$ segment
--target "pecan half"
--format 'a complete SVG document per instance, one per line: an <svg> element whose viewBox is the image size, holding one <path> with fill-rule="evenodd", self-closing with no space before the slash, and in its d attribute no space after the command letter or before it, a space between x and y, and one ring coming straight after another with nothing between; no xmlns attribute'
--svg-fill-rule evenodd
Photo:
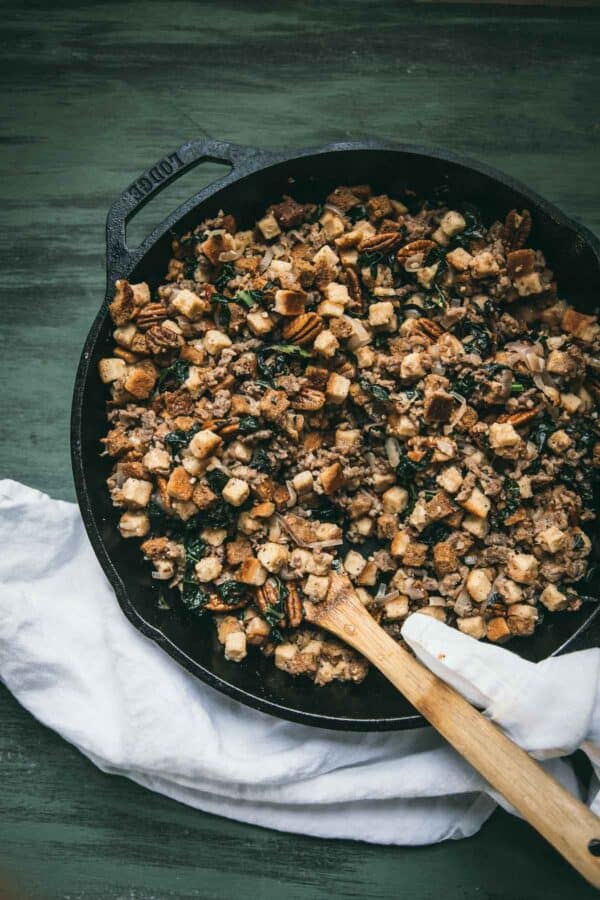
<svg viewBox="0 0 600 900"><path fill-rule="evenodd" d="M360 280L355 270L351 268L347 268L345 271L346 277L346 285L350 298L356 303L362 305L362 292Z"/></svg>
<svg viewBox="0 0 600 900"><path fill-rule="evenodd" d="M285 601L286 614L288 626L294 628L299 626L303 618L303 612L302 603L297 588L292 585L288 585L288 594Z"/></svg>
<svg viewBox="0 0 600 900"><path fill-rule="evenodd" d="M226 603L218 594L211 594L209 601L205 604L204 609L211 612L220 613L228 612L232 610L241 609L247 606L250 602L251 598L250 594L247 596L233 603Z"/></svg>
<svg viewBox="0 0 600 900"><path fill-rule="evenodd" d="M435 341L444 333L444 329L436 321L423 317L416 320L416 330L420 332Z"/></svg>
<svg viewBox="0 0 600 900"><path fill-rule="evenodd" d="M146 333L146 344L150 353L156 356L163 356L173 354L183 342L182 336L170 328L160 325L153 325Z"/></svg>
<svg viewBox="0 0 600 900"><path fill-rule="evenodd" d="M321 409L325 403L325 394L318 390L308 387L303 387L291 402L292 408L300 410L312 412Z"/></svg>
<svg viewBox="0 0 600 900"><path fill-rule="evenodd" d="M324 325L322 317L313 312L307 312L297 316L292 319L283 327L282 332L284 339L301 346L311 343L323 329Z"/></svg>
<svg viewBox="0 0 600 900"><path fill-rule="evenodd" d="M524 210L519 214L515 208L508 213L506 217L502 234L502 239L505 245L508 250L518 250L523 248L530 234L532 223L531 215L528 210Z"/></svg>
<svg viewBox="0 0 600 900"><path fill-rule="evenodd" d="M258 608L263 616L269 609L273 610L276 606L279 600L279 591L272 579L268 579L265 584L257 588L255 594L255 600ZM282 617L278 624L283 626L286 620Z"/></svg>
<svg viewBox="0 0 600 900"><path fill-rule="evenodd" d="M135 317L136 324L140 330L145 331L155 325L160 325L167 317L167 312L164 306L160 303L149 303L144 306Z"/></svg>
<svg viewBox="0 0 600 900"><path fill-rule="evenodd" d="M529 249L513 250L507 254L507 269L509 277L512 279L526 275L533 271L536 260L536 256L534 251Z"/></svg>
<svg viewBox="0 0 600 900"><path fill-rule="evenodd" d="M421 239L412 241L400 248L397 252L396 256L399 263L403 265L412 257L421 254L424 256L432 249L438 246L436 243L427 239Z"/></svg>
<svg viewBox="0 0 600 900"><path fill-rule="evenodd" d="M379 252L386 253L395 249L402 241L402 235L397 231L389 231L364 238L359 246L359 252Z"/></svg>

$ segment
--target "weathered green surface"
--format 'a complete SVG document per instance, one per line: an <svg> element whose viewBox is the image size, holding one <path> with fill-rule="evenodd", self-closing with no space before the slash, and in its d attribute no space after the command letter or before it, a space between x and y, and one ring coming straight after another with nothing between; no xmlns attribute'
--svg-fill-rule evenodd
<svg viewBox="0 0 600 900"><path fill-rule="evenodd" d="M186 138L202 135L269 147L316 144L332 140L370 136L442 145L486 160L524 180L597 231L600 226L600 177L598 171L600 60L600 16L597 11L409 4L345 1L263 4L257 2L183 3L2 3L3 36L0 63L4 104L0 150L0 205L5 232L0 248L2 277L0 471L63 498L73 498L68 446L70 392L81 344L103 293L103 226L110 199L145 167ZM13 875L26 895L48 898L285 898L485 898L592 897L576 876L522 823L500 814L473 840L414 850L320 841L266 831L203 815L99 772L67 745L33 721L5 691L0 691L0 869ZM185 178L171 194L142 213L146 227L192 190Z"/></svg>

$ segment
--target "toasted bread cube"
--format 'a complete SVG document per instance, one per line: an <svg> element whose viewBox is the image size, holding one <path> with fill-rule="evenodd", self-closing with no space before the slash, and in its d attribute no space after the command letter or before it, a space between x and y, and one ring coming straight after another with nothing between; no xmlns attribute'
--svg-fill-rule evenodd
<svg viewBox="0 0 600 900"><path fill-rule="evenodd" d="M171 305L182 315L191 321L195 321L201 318L207 309L207 303L191 290L187 289L183 289L178 291L174 298L171 301Z"/></svg>
<svg viewBox="0 0 600 900"><path fill-rule="evenodd" d="M402 360L400 368L400 374L403 379L410 379L419 378L425 375L426 371L423 365L423 354L419 352L410 352Z"/></svg>
<svg viewBox="0 0 600 900"><path fill-rule="evenodd" d="M499 265L491 251L485 250L476 254L473 258L471 265L471 271L474 278L481 279L499 274Z"/></svg>
<svg viewBox="0 0 600 900"><path fill-rule="evenodd" d="M362 439L361 432L357 429L345 429L337 428L335 434L335 447L343 453L352 453L360 448Z"/></svg>
<svg viewBox="0 0 600 900"><path fill-rule="evenodd" d="M553 612L563 610L567 607L568 601L567 595L563 593L553 584L548 584L540 594L540 602L549 610Z"/></svg>
<svg viewBox="0 0 600 900"><path fill-rule="evenodd" d="M167 485L167 491L169 496L178 500L187 501L192 498L193 490L193 486L189 475L183 466L179 466L174 469L169 478Z"/></svg>
<svg viewBox="0 0 600 900"><path fill-rule="evenodd" d="M325 599L329 589L330 580L329 576L319 576L312 574L310 574L305 581L303 589L304 594L311 600L319 602Z"/></svg>
<svg viewBox="0 0 600 900"><path fill-rule="evenodd" d="M324 318L337 318L342 319L344 316L344 308L341 304L336 304L326 300L320 303L317 308L317 313Z"/></svg>
<svg viewBox="0 0 600 900"><path fill-rule="evenodd" d="M131 349L132 343L134 338L138 333L138 329L134 323L129 323L129 324L116 328L113 332L113 337L117 345L126 349Z"/></svg>
<svg viewBox="0 0 600 900"><path fill-rule="evenodd" d="M274 327L274 322L267 312L262 310L260 311L250 311L245 319L250 330L255 336L260 337L272 331Z"/></svg>
<svg viewBox="0 0 600 900"><path fill-rule="evenodd" d="M194 486L192 498L194 503L200 510L207 509L217 499L217 495L213 492L207 484L200 482Z"/></svg>
<svg viewBox="0 0 600 900"><path fill-rule="evenodd" d="M374 364L375 358L375 351L370 347L367 346L357 347L355 354L359 368L369 368Z"/></svg>
<svg viewBox="0 0 600 900"><path fill-rule="evenodd" d="M463 215L459 212L454 210L449 210L443 217L440 222L440 226L443 231L450 239L465 230L466 225L466 221Z"/></svg>
<svg viewBox="0 0 600 900"><path fill-rule="evenodd" d="M418 568L424 565L428 549L427 544L414 541L410 541L402 557L403 566L404 565Z"/></svg>
<svg viewBox="0 0 600 900"><path fill-rule="evenodd" d="M536 608L528 604L515 604L510 607L508 615L507 622L511 634L522 636L529 636L534 632L538 619L538 612Z"/></svg>
<svg viewBox="0 0 600 900"><path fill-rule="evenodd" d="M197 580L201 583L207 583L215 580L222 573L222 564L219 558L208 556L197 562L194 568Z"/></svg>
<svg viewBox="0 0 600 900"><path fill-rule="evenodd" d="M295 316L304 312L306 302L308 297L304 291L300 290L276 290L275 297L274 311L283 316Z"/></svg>
<svg viewBox="0 0 600 900"><path fill-rule="evenodd" d="M250 493L250 489L248 483L242 479L232 477L227 482L222 492L223 499L231 505L237 507L242 505L248 497Z"/></svg>
<svg viewBox="0 0 600 900"><path fill-rule="evenodd" d="M245 559L252 556L252 546L249 540L243 537L239 537L234 540L227 543L225 547L227 562L230 566L235 566L241 563Z"/></svg>
<svg viewBox="0 0 600 900"><path fill-rule="evenodd" d="M338 340L329 329L324 329L316 338L313 345L316 352L325 358L332 358L335 354L340 345Z"/></svg>
<svg viewBox="0 0 600 900"><path fill-rule="evenodd" d="M440 227L439 227L432 233L431 237L434 241L442 246L448 246L450 240L448 237Z"/></svg>
<svg viewBox="0 0 600 900"><path fill-rule="evenodd" d="M313 475L308 469L297 474L292 480L292 484L294 488L299 494L308 492L313 489Z"/></svg>
<svg viewBox="0 0 600 900"><path fill-rule="evenodd" d="M326 387L326 396L328 401L336 405L342 404L347 398L351 382L347 377L335 373L331 373L328 379Z"/></svg>
<svg viewBox="0 0 600 900"><path fill-rule="evenodd" d="M356 583L360 585L374 586L377 583L379 570L375 562L371 560L367 562L367 563L360 574L356 579Z"/></svg>
<svg viewBox="0 0 600 900"><path fill-rule="evenodd" d="M560 429L552 433L547 440L547 445L555 454L559 455L571 447L573 442L570 436L564 430Z"/></svg>
<svg viewBox="0 0 600 900"><path fill-rule="evenodd" d="M154 389L157 378L157 372L155 367L150 361L146 361L134 366L128 370L123 383L125 390L137 399L147 399Z"/></svg>
<svg viewBox="0 0 600 900"><path fill-rule="evenodd" d="M210 546L215 547L222 546L227 537L227 530L223 528L205 528L201 531L200 535L203 541Z"/></svg>
<svg viewBox="0 0 600 900"><path fill-rule="evenodd" d="M403 512L407 507L409 498L409 494L407 490L399 486L394 486L383 493L382 498L383 509L385 513L397 514Z"/></svg>
<svg viewBox="0 0 600 900"><path fill-rule="evenodd" d="M229 634L225 640L224 651L225 658L229 661L239 662L245 658L247 654L247 640L244 631L236 631Z"/></svg>
<svg viewBox="0 0 600 900"><path fill-rule="evenodd" d="M461 524L464 529L477 538L483 539L486 535L489 529L489 524L487 518L479 518L481 517L468 513L463 519Z"/></svg>
<svg viewBox="0 0 600 900"><path fill-rule="evenodd" d="M392 436L403 438L417 436L420 426L407 415L401 414L402 415L391 414L388 419L387 430Z"/></svg>
<svg viewBox="0 0 600 900"><path fill-rule="evenodd" d="M439 267L438 262L430 266L423 266L417 270L417 280L421 286L427 289L431 288L432 285Z"/></svg>
<svg viewBox="0 0 600 900"><path fill-rule="evenodd" d="M318 270L322 270L335 268L339 262L339 258L329 245L326 244L318 250L313 259L313 263Z"/></svg>
<svg viewBox="0 0 600 900"><path fill-rule="evenodd" d="M372 327L383 328L390 330L395 330L397 326L397 317L396 317L393 304L389 301L382 301L373 303L369 307L369 323Z"/></svg>
<svg viewBox="0 0 600 900"><path fill-rule="evenodd" d="M522 600L523 594L523 589L512 580L504 576L500 576L496 581L495 588L507 605L518 603Z"/></svg>
<svg viewBox="0 0 600 900"><path fill-rule="evenodd" d="M193 436L189 444L189 449L192 455L200 459L204 459L214 454L223 442L221 437L212 431L206 429L200 431Z"/></svg>
<svg viewBox="0 0 600 900"><path fill-rule="evenodd" d="M262 521L253 517L249 511L242 511L238 517L238 529L242 534L251 535L260 531L263 527Z"/></svg>
<svg viewBox="0 0 600 900"><path fill-rule="evenodd" d="M402 557L408 548L410 541L410 534L406 531L399 530L392 539L390 547L390 554L395 557Z"/></svg>
<svg viewBox="0 0 600 900"><path fill-rule="evenodd" d="M358 551L350 550L346 555L344 562L344 567L348 575L352 578L358 577L365 567L367 563L366 559Z"/></svg>
<svg viewBox="0 0 600 900"><path fill-rule="evenodd" d="M519 489L521 499L528 499L532 497L533 493L531 485L531 480L529 476L523 475L517 482Z"/></svg>
<svg viewBox="0 0 600 900"><path fill-rule="evenodd" d="M408 616L409 608L409 600L407 596L401 596L399 597L385 602L383 608L384 618L388 621L397 621L405 618Z"/></svg>
<svg viewBox="0 0 600 900"><path fill-rule="evenodd" d="M487 622L487 639L496 643L504 643L510 638L511 633L506 620L501 617L494 617Z"/></svg>
<svg viewBox="0 0 600 900"><path fill-rule="evenodd" d="M590 342L594 340L600 332L600 328L597 315L587 315L578 312L571 307L565 311L561 323L562 330L574 335L581 340L585 342Z"/></svg>
<svg viewBox="0 0 600 900"><path fill-rule="evenodd" d="M491 506L489 499L477 488L474 488L469 497L461 505L470 513L481 518L485 518L488 516Z"/></svg>
<svg viewBox="0 0 600 900"><path fill-rule="evenodd" d="M410 525L420 532L422 531L429 521L426 510L426 502L422 497L416 502L408 520Z"/></svg>
<svg viewBox="0 0 600 900"><path fill-rule="evenodd" d="M269 240L274 238L281 234L281 230L277 221L277 220L273 214L268 214L257 222L257 227L265 239Z"/></svg>
<svg viewBox="0 0 600 900"><path fill-rule="evenodd" d="M560 403L561 407L566 410L569 415L573 415L579 411L583 404L583 400L575 394L569 393L561 393Z"/></svg>
<svg viewBox="0 0 600 900"><path fill-rule="evenodd" d="M350 302L350 298L347 287L340 283L334 282L330 282L322 291L326 299L332 303L344 306Z"/></svg>
<svg viewBox="0 0 600 900"><path fill-rule="evenodd" d="M368 517L362 517L354 521L354 530L364 537L370 536L373 531L375 525L374 520Z"/></svg>
<svg viewBox="0 0 600 900"><path fill-rule="evenodd" d="M443 577L446 575L455 573L458 569L459 561L454 548L450 542L446 541L441 541L434 545L433 551L435 571L438 577Z"/></svg>
<svg viewBox="0 0 600 900"><path fill-rule="evenodd" d="M224 644L229 634L243 631L243 627L238 618L232 615L216 616L215 621L217 632L217 636L220 643Z"/></svg>
<svg viewBox="0 0 600 900"><path fill-rule="evenodd" d="M150 473L162 475L168 475L171 464L171 458L168 451L157 448L151 448L144 456L142 460L143 465Z"/></svg>
<svg viewBox="0 0 600 900"><path fill-rule="evenodd" d="M415 612L422 615L426 615L435 619L442 622L446 622L446 611L444 607L431 605L415 610Z"/></svg>
<svg viewBox="0 0 600 900"><path fill-rule="evenodd" d="M350 324L353 332L347 341L347 345L350 350L355 351L369 344L372 340L372 332L365 326L364 322L356 318L348 316L346 318Z"/></svg>
<svg viewBox="0 0 600 900"><path fill-rule="evenodd" d="M287 563L289 556L289 550L285 545L271 542L266 542L257 550L257 556L260 562L269 573L279 573L282 567Z"/></svg>
<svg viewBox="0 0 600 900"><path fill-rule="evenodd" d="M333 240L343 234L345 230L344 222L342 218L331 210L325 209L319 220L329 240Z"/></svg>
<svg viewBox="0 0 600 900"><path fill-rule="evenodd" d="M185 501L174 499L171 502L171 507L174 514L175 514L184 521L186 521L196 514L199 511L192 501Z"/></svg>
<svg viewBox="0 0 600 900"><path fill-rule="evenodd" d="M460 631L478 640L483 639L486 635L486 623L481 615L457 618L456 625Z"/></svg>
<svg viewBox="0 0 600 900"><path fill-rule="evenodd" d="M255 586L262 586L265 582L268 576L268 571L256 557L248 557L241 562L237 577L243 583Z"/></svg>
<svg viewBox="0 0 600 900"><path fill-rule="evenodd" d="M143 537L150 531L150 523L148 515L143 512L128 511L123 514L119 521L119 530L122 538Z"/></svg>
<svg viewBox="0 0 600 900"><path fill-rule="evenodd" d="M270 627L266 621L260 616L253 616L246 626L246 635L247 643L255 646L259 646L265 642L269 636L270 632Z"/></svg>
<svg viewBox="0 0 600 900"><path fill-rule="evenodd" d="M545 551L551 554L555 554L564 549L567 541L567 534L555 526L551 526L537 534L537 540Z"/></svg>
<svg viewBox="0 0 600 900"><path fill-rule="evenodd" d="M473 260L473 256L461 247L455 249L446 255L447 262L456 270L462 272L467 270L470 266Z"/></svg>
<svg viewBox="0 0 600 900"><path fill-rule="evenodd" d="M119 380L123 380L126 374L127 368L124 360L117 358L104 358L99 361L98 368L100 378L103 383L107 384Z"/></svg>
<svg viewBox="0 0 600 900"><path fill-rule="evenodd" d="M520 553L512 551L508 558L506 569L510 578L520 584L532 584L536 579L538 575L538 561L533 555Z"/></svg>
<svg viewBox="0 0 600 900"><path fill-rule="evenodd" d="M428 518L432 521L438 521L445 518L450 515L455 511L455 507L444 491L439 491L426 503L426 510Z"/></svg>
<svg viewBox="0 0 600 900"><path fill-rule="evenodd" d="M289 671L290 665L298 653L298 649L296 645L288 642L276 645L274 656L274 663L276 667L284 671Z"/></svg>
<svg viewBox="0 0 600 900"><path fill-rule="evenodd" d="M518 433L511 423L493 423L489 429L489 438L490 446L495 449L514 446L518 444L521 439Z"/></svg>
<svg viewBox="0 0 600 900"><path fill-rule="evenodd" d="M455 494L459 489L462 483L463 479L459 469L455 466L450 466L440 472L436 479L437 484L441 486L446 491L451 494Z"/></svg>
<svg viewBox="0 0 600 900"><path fill-rule="evenodd" d="M484 569L472 569L467 577L465 585L468 592L471 597L475 602L480 603L486 600L491 592L492 585Z"/></svg>
<svg viewBox="0 0 600 900"><path fill-rule="evenodd" d="M238 440L234 440L229 446L229 451L234 458L239 461L244 463L248 463L251 461L253 454L252 448L248 445L244 444Z"/></svg>
<svg viewBox="0 0 600 900"><path fill-rule="evenodd" d="M152 483L148 481L134 478L127 478L123 485L121 490L123 501L128 508L135 509L139 509L144 508L148 505L153 488Z"/></svg>
<svg viewBox="0 0 600 900"><path fill-rule="evenodd" d="M207 352L212 356L216 356L224 349L231 346L232 342L228 335L215 329L210 329L204 334L203 345Z"/></svg>
<svg viewBox="0 0 600 900"><path fill-rule="evenodd" d="M274 514L276 507L275 503L271 501L263 501L253 506L250 512L253 517L258 518L268 519Z"/></svg>
<svg viewBox="0 0 600 900"><path fill-rule="evenodd" d="M327 495L331 495L341 488L344 483L343 469L339 462L335 462L321 471L319 479L324 491Z"/></svg>

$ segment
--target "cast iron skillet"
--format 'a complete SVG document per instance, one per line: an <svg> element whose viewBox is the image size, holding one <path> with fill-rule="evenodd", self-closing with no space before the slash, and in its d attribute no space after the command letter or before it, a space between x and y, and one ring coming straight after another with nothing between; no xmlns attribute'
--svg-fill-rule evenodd
<svg viewBox="0 0 600 900"><path fill-rule="evenodd" d="M276 153L219 142L200 140L187 142L175 152L162 158L123 192L110 209L107 222L107 295L85 342L75 382L72 412L72 459L77 496L90 541L126 615L138 630L164 648L174 659L211 686L248 705L280 717L322 727L364 731L421 727L425 722L380 674L373 670L361 685L333 684L320 688L303 678L291 679L255 650L240 665L225 661L211 622L189 624L176 613L159 609L157 587L135 541L122 541L116 528L117 516L111 505L105 483L111 461L100 457L100 438L106 433L106 392L97 375L97 360L111 353L111 325L106 308L116 278L126 277L133 282L147 281L153 289L162 282L169 261L172 232L180 234L221 208L235 215L239 223L250 224L272 203L288 192L301 201L320 200L337 184L371 183L376 191L395 194L407 186L428 197L434 188L445 186L455 199L477 204L488 222L514 208L529 208L533 218L533 245L544 250L565 296L581 310L592 310L600 293L600 245L595 236L518 182L492 169L447 153L414 146L364 142L335 144L315 149ZM230 174L192 196L163 221L135 251L127 248L126 223L150 198L190 168L207 161L229 163ZM578 612L549 615L533 637L512 641L510 648L524 657L536 661L567 649L598 613L598 605L584 604ZM587 593L598 595L597 585L590 585Z"/></svg>

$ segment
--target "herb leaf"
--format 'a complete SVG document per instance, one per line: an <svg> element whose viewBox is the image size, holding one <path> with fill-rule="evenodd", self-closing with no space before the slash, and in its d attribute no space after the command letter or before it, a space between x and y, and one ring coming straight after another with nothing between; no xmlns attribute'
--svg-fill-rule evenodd
<svg viewBox="0 0 600 900"><path fill-rule="evenodd" d="M183 360L178 360L170 366L162 370L157 385L157 392L161 393L166 390L170 382L174 382L179 386L187 379L189 373L190 363Z"/></svg>
<svg viewBox="0 0 600 900"><path fill-rule="evenodd" d="M218 289L220 291L224 290L231 279L235 277L236 272L233 263L227 262L222 265L219 275L214 279L214 283Z"/></svg>

